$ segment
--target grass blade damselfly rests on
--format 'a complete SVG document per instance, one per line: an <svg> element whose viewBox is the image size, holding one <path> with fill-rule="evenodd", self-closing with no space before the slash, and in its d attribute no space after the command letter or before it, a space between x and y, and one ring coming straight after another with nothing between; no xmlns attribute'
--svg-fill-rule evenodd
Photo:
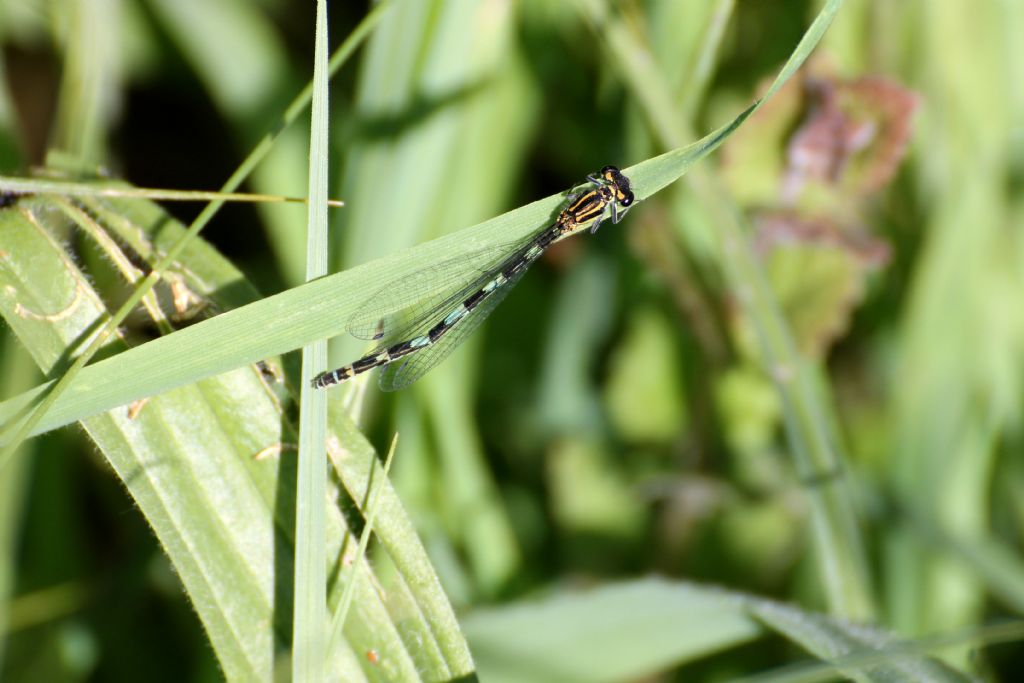
<svg viewBox="0 0 1024 683"><path fill-rule="evenodd" d="M588 183L569 197L568 204L551 225L515 244L487 248L455 262L440 262L386 284L365 302L348 321L348 330L354 337L382 342L375 349L353 363L322 374L313 380L313 387L324 388L337 384L377 367L383 367L379 379L381 390L391 391L403 388L416 381L445 358L480 325L514 286L526 271L552 244L588 228L593 234L608 216L616 224L623 218L634 199L629 179L613 166L605 166L600 173L586 176ZM467 274L466 263L473 264Z"/></svg>

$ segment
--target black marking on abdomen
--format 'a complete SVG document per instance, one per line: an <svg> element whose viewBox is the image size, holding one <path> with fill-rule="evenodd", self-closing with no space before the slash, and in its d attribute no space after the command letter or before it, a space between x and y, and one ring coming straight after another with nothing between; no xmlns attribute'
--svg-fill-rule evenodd
<svg viewBox="0 0 1024 683"><path fill-rule="evenodd" d="M453 326L443 321L434 326L428 333L428 337L431 343L435 343L439 339Z"/></svg>
<svg viewBox="0 0 1024 683"><path fill-rule="evenodd" d="M535 244L543 250L550 246L555 240L560 232L555 225L555 229L545 231L539 236Z"/></svg>
<svg viewBox="0 0 1024 683"><path fill-rule="evenodd" d="M532 262L532 258L523 257L512 264L506 269L502 271L502 275L507 279L511 279L517 274L528 266Z"/></svg>
<svg viewBox="0 0 1024 683"><path fill-rule="evenodd" d="M412 346L412 339L392 346L387 349L387 354L389 358L389 362L396 359L413 352L422 347L416 347Z"/></svg>
<svg viewBox="0 0 1024 683"><path fill-rule="evenodd" d="M493 290L480 289L465 300L462 304L464 308L468 311L472 310L474 308L490 294Z"/></svg>
<svg viewBox="0 0 1024 683"><path fill-rule="evenodd" d="M352 366L343 366L333 371L321 373L312 382L313 387L324 388L344 381L351 378L353 374Z"/></svg>
<svg viewBox="0 0 1024 683"><path fill-rule="evenodd" d="M359 374L378 366L386 362L386 358L382 360L379 355L374 355L370 356L367 356L358 360L351 365L353 374Z"/></svg>

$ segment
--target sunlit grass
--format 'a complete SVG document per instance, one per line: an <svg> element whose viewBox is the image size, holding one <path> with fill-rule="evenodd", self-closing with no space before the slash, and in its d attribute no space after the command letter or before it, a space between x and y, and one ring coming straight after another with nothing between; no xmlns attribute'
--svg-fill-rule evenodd
<svg viewBox="0 0 1024 683"><path fill-rule="evenodd" d="M887 5L822 1L807 22L769 5L697 0L610 3L382 2L364 19L330 7L346 39L331 59L332 97L327 142L325 33L317 33L317 83L294 95L314 56L293 59L287 24L271 7L154 1L116 17L107 3L82 3L69 13L54 145L68 182L27 178L12 161L26 148L0 88L0 171L31 192L0 213L0 306L9 329L0 437L0 625L12 628L0 677L27 681L51 664L68 676L121 680L103 663L132 647L179 680L204 667L232 680L304 679L469 680L478 665L485 680L630 680L678 670L678 680L822 680L836 673L859 680L966 680L1012 670L976 648L1019 641L1019 621L997 630L992 620L1018 617L1024 603L1024 565L1017 549L1022 471L1017 464L1023 337L1017 168L1021 140L1006 129L1024 114L1010 55L1024 12L951 0ZM362 349L343 334L352 311L401 275L519 240L552 220L571 185L608 162L625 168L641 201L624 223L563 244L529 274L482 332L421 383L391 400L366 387L311 392L308 379L331 361L348 362ZM118 170L116 103L170 58L207 92L206 118L227 130L242 162L223 187L232 192L251 175L260 193L301 195L309 175L309 247L302 247L303 210L283 205L262 213L270 237L260 242L250 216L199 238L223 202L218 198L185 227L142 199L89 194L89 170L104 162ZM188 616L165 621L191 641L148 651L146 642L168 634L129 626L97 576L98 556L116 579ZM828 135L839 161L803 198L782 200L784 180L808 125L858 110ZM45 28L34 3L0 5L0 28L18 60ZM891 103L864 78L880 73L902 83L918 106L901 137L884 128ZM174 567L174 580L99 540L131 532L108 508L151 527L123 545ZM398 431L404 445L388 478L372 445ZM97 451L110 467L91 472L88 514L79 514L79 473ZM809 56L819 92L837 93L837 109L814 99L799 70ZM46 655L57 641L101 654L68 662ZM817 662L775 671L795 657L776 648L780 635ZM882 182L872 159L897 165L910 138L909 163ZM10 348L15 339L47 377L40 385ZM88 586L69 600L33 601L63 586ZM180 144L193 167L211 149ZM320 349L301 371L293 351ZM347 208L326 214L326 196L343 198ZM112 645L102 620L128 636ZM314 45L312 14L299 42ZM311 139L302 121L315 99Z"/></svg>

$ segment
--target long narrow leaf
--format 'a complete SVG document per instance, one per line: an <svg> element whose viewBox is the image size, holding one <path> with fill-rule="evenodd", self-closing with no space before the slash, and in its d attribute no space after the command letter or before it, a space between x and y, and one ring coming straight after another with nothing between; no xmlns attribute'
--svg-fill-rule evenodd
<svg viewBox="0 0 1024 683"><path fill-rule="evenodd" d="M291 632L296 472L294 458L297 429L286 414L288 395L276 360L259 366L249 366L83 421L83 425L117 472L169 555L204 625L227 677L232 680L269 680ZM32 198L0 213L0 249L11 255L0 277L7 297L0 302L0 313L46 371L66 361L69 350L87 341L107 314L89 281L66 255L55 235L70 218L95 220L85 234L105 228L112 231L104 249L128 248L140 259L156 258L163 244L173 244L185 230L155 206L134 200L95 200L87 212L69 213L49 198ZM363 680L365 671L386 671L397 680L413 680L418 671L437 679L472 673L471 659L437 579L408 519L385 480L381 482L381 513L374 528L404 578L383 596L372 567L363 563L355 578L355 605L341 640L331 652L331 674L346 680ZM200 239L187 248L188 267L180 266L165 274L171 286L160 289L162 301L203 299L211 309L249 302L259 296L240 274ZM343 486L349 496L330 483L322 500L361 501L375 453L342 414L334 411L329 441ZM337 506L326 506L323 552L332 566L342 554L349 533ZM333 583L329 602L337 603L343 586ZM379 652L380 666L369 663L364 653Z"/></svg>
<svg viewBox="0 0 1024 683"><path fill-rule="evenodd" d="M940 681L950 683L971 680L967 676L925 655L919 646L904 643L883 630L861 626L742 593L685 582L645 579L584 591L566 591L547 598L510 607L481 610L463 619L464 628L480 659L481 673L488 681L589 682L630 680L645 677L757 638L767 631L778 633L819 658L833 663L846 676L865 683L880 682Z"/></svg>
<svg viewBox="0 0 1024 683"><path fill-rule="evenodd" d="M325 340L314 340L303 348L301 380L298 481L296 494L295 615L293 630L293 680L317 683L325 678L328 644L325 505L327 397L323 392L312 391L310 387L314 377L326 370L327 345ZM306 280L316 279L327 272L327 213L322 201L326 200L328 189L328 127L327 0L318 0L317 9L308 183L310 199L307 224Z"/></svg>

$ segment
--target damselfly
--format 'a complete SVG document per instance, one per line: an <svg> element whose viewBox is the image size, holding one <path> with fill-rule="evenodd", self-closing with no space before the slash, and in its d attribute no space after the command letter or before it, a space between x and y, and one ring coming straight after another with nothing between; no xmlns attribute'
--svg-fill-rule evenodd
<svg viewBox="0 0 1024 683"><path fill-rule="evenodd" d="M376 367L384 366L379 379L380 387L386 391L398 390L414 382L443 360L487 317L532 264L554 243L589 227L593 234L607 217L618 224L634 201L629 179L613 166L606 166L597 174L587 175L588 184L582 191L573 194L553 224L520 243L496 249L490 248L471 258L480 264L471 275L454 282L445 280L445 273L459 265L454 262L436 264L387 284L361 306L349 320L348 332L359 338L384 341L374 350L351 364L317 376L312 383L314 387L322 388L337 384ZM471 257L463 256L456 261L462 262Z"/></svg>

